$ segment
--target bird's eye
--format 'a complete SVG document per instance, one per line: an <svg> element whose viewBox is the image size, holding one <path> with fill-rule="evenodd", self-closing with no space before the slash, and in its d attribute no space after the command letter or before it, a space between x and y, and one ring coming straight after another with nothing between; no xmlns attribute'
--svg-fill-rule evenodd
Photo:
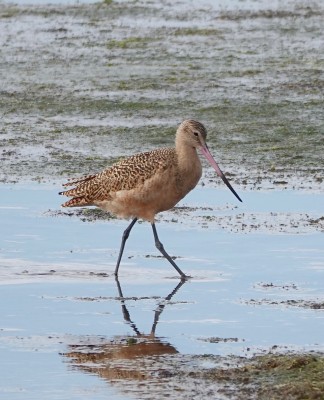
<svg viewBox="0 0 324 400"><path fill-rule="evenodd" d="M198 132L194 132L194 134L197 138L199 134L198 133Z"/></svg>

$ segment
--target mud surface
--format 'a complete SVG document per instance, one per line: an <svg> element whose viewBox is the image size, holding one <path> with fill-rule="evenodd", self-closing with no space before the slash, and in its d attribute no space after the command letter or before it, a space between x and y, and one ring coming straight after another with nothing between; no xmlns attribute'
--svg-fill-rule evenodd
<svg viewBox="0 0 324 400"><path fill-rule="evenodd" d="M323 263L324 94L324 5L318 0L308 3L292 0L273 5L264 0L221 2L201 0L195 2L141 1L109 1L93 4L22 5L0 2L0 182L0 316L0 396L9 400L156 399L324 399L323 334ZM171 211L159 215L157 225L163 243L182 269L194 278L180 286L176 274L156 250L148 223L138 223L127 242L119 283L113 276L121 235L127 223L97 210L60 210L57 193L64 178L96 172L123 156L156 147L173 145L175 129L182 120L189 117L202 121L208 129L210 149L244 201L238 205L211 171L206 169L200 186Z"/></svg>
<svg viewBox="0 0 324 400"><path fill-rule="evenodd" d="M324 232L324 216L315 218L306 213L296 213L282 212L278 213L274 212L264 213L237 212L236 207L229 206L227 210L221 210L217 207L194 207L180 206L174 208L169 212L157 217L167 223L186 225L187 228L195 226L199 226L203 228L221 228L227 231L238 233L260 232L285 233L293 233L298 234L316 232ZM70 211L60 210L49 210L46 214L55 217L76 217L84 222L109 221L117 218L113 215L98 209L79 209Z"/></svg>

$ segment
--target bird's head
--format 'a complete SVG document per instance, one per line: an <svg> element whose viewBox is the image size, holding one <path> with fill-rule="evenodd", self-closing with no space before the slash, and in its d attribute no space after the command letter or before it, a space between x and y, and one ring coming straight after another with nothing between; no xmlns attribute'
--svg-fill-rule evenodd
<svg viewBox="0 0 324 400"><path fill-rule="evenodd" d="M197 148L201 147L202 145L206 145L207 132L203 124L197 121L193 120L184 120L180 125L177 131L176 140L183 142L187 145Z"/></svg>
<svg viewBox="0 0 324 400"><path fill-rule="evenodd" d="M179 143L182 143L200 150L200 151L206 158L216 172L221 178L228 188L229 188L239 201L243 202L242 201L229 182L226 177L220 169L218 165L211 154L208 148L206 141L207 136L207 132L203 124L197 121L193 120L184 120L180 125L177 131L176 140L176 145L182 145Z"/></svg>

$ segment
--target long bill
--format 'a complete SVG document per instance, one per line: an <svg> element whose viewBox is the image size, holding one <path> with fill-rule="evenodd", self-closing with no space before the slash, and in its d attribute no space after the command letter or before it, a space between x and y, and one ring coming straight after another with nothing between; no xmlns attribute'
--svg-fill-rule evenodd
<svg viewBox="0 0 324 400"><path fill-rule="evenodd" d="M226 177L220 169L218 165L211 154L206 144L203 144L200 148L200 149L202 153L206 158L215 170L218 175L223 181L226 185L236 197L240 202L242 202L241 198L238 195L229 182Z"/></svg>

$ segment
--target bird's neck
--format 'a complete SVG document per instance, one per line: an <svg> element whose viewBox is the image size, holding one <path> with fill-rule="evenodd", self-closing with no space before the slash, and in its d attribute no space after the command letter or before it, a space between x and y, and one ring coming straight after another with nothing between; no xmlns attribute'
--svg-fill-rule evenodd
<svg viewBox="0 0 324 400"><path fill-rule="evenodd" d="M178 170L180 175L180 179L185 187L186 187L190 190L195 187L199 180L202 174L202 168L201 164L196 148L189 146L179 146L176 147L178 166Z"/></svg>
<svg viewBox="0 0 324 400"><path fill-rule="evenodd" d="M197 163L201 164L197 153L196 148L189 146L177 146L176 149L179 167L182 169L189 170L196 166Z"/></svg>

